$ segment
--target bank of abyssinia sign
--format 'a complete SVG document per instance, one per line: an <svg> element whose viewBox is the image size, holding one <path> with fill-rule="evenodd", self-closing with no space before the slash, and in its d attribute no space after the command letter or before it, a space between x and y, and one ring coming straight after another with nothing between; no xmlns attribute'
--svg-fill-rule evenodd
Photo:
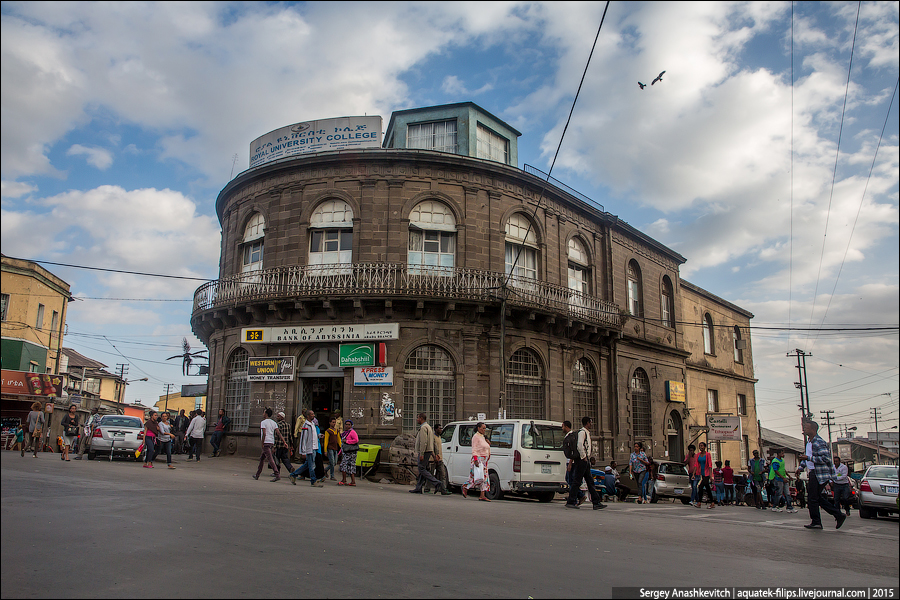
<svg viewBox="0 0 900 600"><path fill-rule="evenodd" d="M380 148L382 143L382 118L378 116L354 116L318 120L299 123L277 129L258 138L250 143L250 169L272 161L297 155L328 151L367 148Z"/></svg>

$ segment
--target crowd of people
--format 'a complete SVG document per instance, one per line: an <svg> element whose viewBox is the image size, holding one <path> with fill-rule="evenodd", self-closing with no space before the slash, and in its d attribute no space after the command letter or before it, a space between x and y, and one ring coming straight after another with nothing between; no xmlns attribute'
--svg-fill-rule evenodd
<svg viewBox="0 0 900 600"><path fill-rule="evenodd" d="M761 510L797 513L794 503L809 510L811 520L808 529L822 529L821 510L834 517L838 529L850 513L852 492L848 469L818 434L818 423L805 419L802 429L808 441L800 465L793 474L786 470L784 449L780 449L766 461L756 449L746 466L747 476L737 475L728 460L715 460L704 442L689 445L684 461L691 487L690 505L699 508L706 499L707 508L747 504ZM260 427L261 454L254 480L258 480L266 464L271 470L272 482L280 481L283 465L292 484L308 478L312 487L323 487L325 480L336 481L335 472L342 474L338 486L356 486L356 460L360 440L351 420L332 417L324 433L313 410L304 411L291 429L284 412L267 409ZM622 480L615 460L602 470L595 469L590 432L592 419L584 416L581 429L574 431L570 421L563 422L566 481L569 487L566 508L579 508L589 497L595 510L605 508L603 496L624 500L632 493ZM165 453L168 469L174 469L172 455L187 452L189 460L199 461L207 425L206 413L200 408L186 415L183 409L173 418L169 412L150 411L144 425L143 466L150 469L158 455ZM441 453L440 425L432 429L425 414L420 412L414 449L419 475L411 494L423 494L429 487L441 495L450 495ZM488 463L492 452L485 422L478 422L473 438L469 479L461 488L465 498L471 489L479 492L479 500L490 502ZM60 458L68 461L72 452L80 460L101 418L96 408L82 425L73 404L61 420ZM635 443L626 468L636 486L637 504L651 503L657 464L640 441ZM37 456L46 422L41 403L35 402L26 420L15 431L16 450ZM212 457L220 456L222 441L231 421L224 409L219 409L211 438ZM301 463L296 469L290 460L295 449Z"/></svg>

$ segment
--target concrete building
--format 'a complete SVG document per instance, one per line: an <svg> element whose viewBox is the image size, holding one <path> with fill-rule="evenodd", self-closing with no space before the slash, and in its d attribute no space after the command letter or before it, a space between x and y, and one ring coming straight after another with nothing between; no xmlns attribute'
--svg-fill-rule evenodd
<svg viewBox="0 0 900 600"><path fill-rule="evenodd" d="M0 317L2 321L2 347L0 354L3 369L41 373L58 373L60 355L68 302L72 299L69 284L34 262L2 256L0 260L0 289Z"/></svg>
<svg viewBox="0 0 900 600"><path fill-rule="evenodd" d="M686 358L688 423L689 427L705 427L709 415L716 415L740 417L741 435L739 441L709 441L709 450L715 460L730 460L734 470L744 470L754 449L759 449L759 433L756 409L752 351L750 341L750 320L754 317L751 313L682 279L681 286L682 319L684 323L684 348L691 354Z"/></svg>
<svg viewBox="0 0 900 600"><path fill-rule="evenodd" d="M681 455L690 423L699 422L685 403L670 398L688 382L686 327L682 321L683 287L678 271L685 258L622 221L582 195L530 167L517 169L517 131L471 102L393 113L382 147L338 148L277 158L237 175L220 193L215 206L223 229L219 278L195 292L191 327L210 350L209 411L224 407L230 415L239 450L258 451L258 426L267 405L293 418L302 407L315 409L320 419L336 413L353 419L364 441L386 445L399 433L415 431L415 413L426 412L433 424L471 418L595 419L595 454L601 461L626 459L634 440L645 440L656 457ZM740 382L719 385L724 394L744 393L752 378L750 369L725 366L725 353L710 367L699 357L693 367L699 373ZM697 303L716 313L721 331L745 325L752 315L730 305L717 306L715 296L696 288ZM329 130L317 122L274 131L250 146L258 157L316 126L323 137ZM726 321L731 314L740 316L740 324Z"/></svg>

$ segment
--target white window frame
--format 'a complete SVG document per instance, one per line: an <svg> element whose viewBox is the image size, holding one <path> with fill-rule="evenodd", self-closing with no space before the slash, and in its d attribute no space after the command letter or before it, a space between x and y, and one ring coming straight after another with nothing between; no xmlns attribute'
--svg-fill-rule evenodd
<svg viewBox="0 0 900 600"><path fill-rule="evenodd" d="M708 389L707 392L708 412L713 413L719 412L719 402L718 391L714 389Z"/></svg>
<svg viewBox="0 0 900 600"><path fill-rule="evenodd" d="M406 148L411 149L423 149L458 154L458 127L456 119L421 123L412 123L407 125L407 139Z"/></svg>
<svg viewBox="0 0 900 600"><path fill-rule="evenodd" d="M451 210L442 203L430 200L421 202L414 207L410 214L410 227L408 245L408 266L411 274L422 274L452 276L455 265L456 239L457 235L456 220Z"/></svg>
<svg viewBox="0 0 900 600"><path fill-rule="evenodd" d="M516 280L522 278L537 280L539 272L539 260L537 248L537 237L529 219L521 213L514 213L508 220L506 226L505 267L507 275L512 275L511 284L517 288L526 289L533 288L533 284Z"/></svg>
<svg viewBox="0 0 900 600"><path fill-rule="evenodd" d="M642 284L642 274L639 266L636 261L632 260L628 263L626 272L627 278L627 297L629 314L636 317L643 317Z"/></svg>
<svg viewBox="0 0 900 600"><path fill-rule="evenodd" d="M708 355L714 355L715 348L714 343L714 332L712 318L709 313L704 313L702 328L703 337L704 353Z"/></svg>
<svg viewBox="0 0 900 600"><path fill-rule="evenodd" d="M241 249L241 274L251 274L262 269L263 265L264 251L265 220L262 214L257 212L253 214L247 223L242 240Z"/></svg>
<svg viewBox="0 0 900 600"><path fill-rule="evenodd" d="M494 132L480 123L476 125L476 154L477 158L485 159L500 162L504 164L509 164L509 150L510 144L508 139Z"/></svg>
<svg viewBox="0 0 900 600"><path fill-rule="evenodd" d="M675 328L674 315L674 286L666 275L663 279L663 287L661 297L661 312L662 322L664 326L671 328Z"/></svg>
<svg viewBox="0 0 900 600"><path fill-rule="evenodd" d="M349 204L342 200L334 199L319 204L314 211L310 220L308 266L346 265L332 269L326 269L327 273L320 274L349 274L352 261L353 229L353 211Z"/></svg>

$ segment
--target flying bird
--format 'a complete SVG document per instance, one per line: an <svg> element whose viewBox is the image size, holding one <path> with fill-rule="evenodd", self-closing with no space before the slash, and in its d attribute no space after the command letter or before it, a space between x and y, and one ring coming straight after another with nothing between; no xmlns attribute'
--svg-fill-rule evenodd
<svg viewBox="0 0 900 600"><path fill-rule="evenodd" d="M666 72L667 71L662 71L651 83L651 85L653 85L658 81L662 81L662 77Z"/></svg>
<svg viewBox="0 0 900 600"><path fill-rule="evenodd" d="M638 82L638 84L642 90L648 85L641 83L643 82Z"/></svg>

